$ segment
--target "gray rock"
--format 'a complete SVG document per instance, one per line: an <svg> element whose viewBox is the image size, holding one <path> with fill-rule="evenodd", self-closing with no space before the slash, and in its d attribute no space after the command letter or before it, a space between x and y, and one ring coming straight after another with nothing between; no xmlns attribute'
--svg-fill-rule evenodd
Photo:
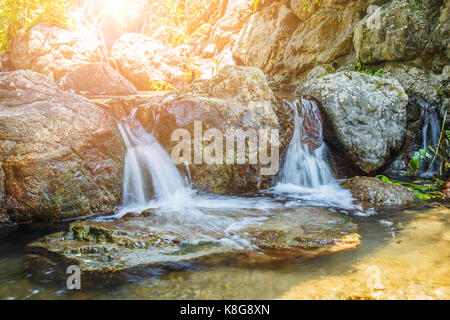
<svg viewBox="0 0 450 320"><path fill-rule="evenodd" d="M404 142L407 124L406 109L408 98L404 90L396 80L384 79L357 72L339 72L309 81L299 86L296 91L297 94L315 97L321 103L327 119L326 128L326 138L337 151L347 154L357 168L369 174L375 172L387 163L396 152L400 150Z"/></svg>
<svg viewBox="0 0 450 320"><path fill-rule="evenodd" d="M44 220L63 219L107 212L113 212L115 206L120 203L121 185L125 147L114 119L104 111L84 98L62 91L52 80L41 74L29 71L0 72L0 213L13 222L26 222L34 220Z"/></svg>
<svg viewBox="0 0 450 320"><path fill-rule="evenodd" d="M396 79L404 89L408 95L416 95L421 97L429 103L439 103L441 99L437 89L442 86L442 82L440 81L439 76L436 76L430 72L413 66L407 65L400 63L390 62L383 65L383 70L382 77L389 79Z"/></svg>
<svg viewBox="0 0 450 320"><path fill-rule="evenodd" d="M68 73L84 65L96 62L104 61L108 54L105 42L101 31L94 28L72 31L62 28L45 24L39 24L25 31L21 31L16 37L13 43L10 56L11 62L16 69L27 69L44 74L50 78L56 81Z"/></svg>
<svg viewBox="0 0 450 320"><path fill-rule="evenodd" d="M67 91L73 90L78 93L83 92L92 95L131 95L138 94L138 92L133 84L107 64L103 63L95 63L93 64L85 65L73 71L62 78L58 83L59 87Z"/></svg>
<svg viewBox="0 0 450 320"><path fill-rule="evenodd" d="M358 59L363 63L373 63L385 61L404 60L411 59L422 53L428 44L430 23L427 10L411 8L411 5L405 1L395 0L377 8L372 14L365 17L356 27L353 40Z"/></svg>

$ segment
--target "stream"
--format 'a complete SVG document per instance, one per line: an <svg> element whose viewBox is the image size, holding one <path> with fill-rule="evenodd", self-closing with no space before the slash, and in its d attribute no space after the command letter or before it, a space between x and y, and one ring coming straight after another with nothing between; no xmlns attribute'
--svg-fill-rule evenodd
<svg viewBox="0 0 450 320"><path fill-rule="evenodd" d="M237 254L176 263L167 262L140 270L123 271L117 274L90 275L82 279L82 290L69 291L66 287L66 265L27 254L26 247L28 243L55 232L66 230L69 222L17 226L0 228L0 299L325 299L427 298L440 299L449 297L448 257L450 241L449 216L450 211L445 203L431 202L415 209L385 208L364 208L355 202L349 191L343 189L332 175L325 144L322 140L322 129L320 115L314 102L303 99L286 102L295 110L295 130L278 183L271 189L240 197L222 196L199 193L191 187L153 135L140 126L133 111L127 120L118 124L128 150L125 159L122 206L116 215L94 219L101 222L118 220L130 212L139 213L147 209L155 209L155 216L151 224L139 226L151 232L179 233L191 244L207 242L239 252L250 251L265 255L251 240L251 228L280 227L288 229L304 218L310 225L326 223L337 216L351 219L356 224L362 244L355 249L332 254L309 257L284 255L282 259L269 256L259 261Z"/></svg>

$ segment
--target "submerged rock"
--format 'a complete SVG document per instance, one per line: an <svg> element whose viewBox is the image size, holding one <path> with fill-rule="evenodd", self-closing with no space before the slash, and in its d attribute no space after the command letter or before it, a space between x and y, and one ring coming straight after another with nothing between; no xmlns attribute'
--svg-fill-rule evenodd
<svg viewBox="0 0 450 320"><path fill-rule="evenodd" d="M187 66L183 57L175 48L170 48L158 41L144 35L135 33L131 33L124 35L116 41L111 52L111 56L116 62L121 73L136 86L137 89L143 91L160 90L166 84L176 85L191 79L186 79Z"/></svg>
<svg viewBox="0 0 450 320"><path fill-rule="evenodd" d="M365 201L379 205L405 205L410 204L418 200L415 192L408 188L403 186L391 184L374 177L354 177L341 183L343 187L350 190L353 196L361 201Z"/></svg>
<svg viewBox="0 0 450 320"><path fill-rule="evenodd" d="M91 95L135 95L139 93L131 82L130 82L106 63L95 63L93 64L85 65L73 71L62 78L58 83L59 87L67 91L73 90L78 93L85 93Z"/></svg>
<svg viewBox="0 0 450 320"><path fill-rule="evenodd" d="M337 152L346 154L352 161L354 166L368 174L375 172L386 164L402 148L406 135L407 120L406 111L408 97L404 90L396 80L380 78L357 72L339 72L308 81L297 88L296 93L300 95L312 96L321 103L326 117L326 129L325 138Z"/></svg>
<svg viewBox="0 0 450 320"><path fill-rule="evenodd" d="M107 48L101 32L96 29L85 29L73 31L58 27L45 24L39 24L25 31L21 31L15 39L12 46L10 57L13 66L17 69L29 69L36 72L42 73L56 81L68 73L84 65L105 60L107 56Z"/></svg>
<svg viewBox="0 0 450 320"><path fill-rule="evenodd" d="M25 222L33 220L43 220L62 219L89 215L112 211L120 201L123 164L125 149L121 136L112 117L100 108L81 97L63 91L51 80L41 74L29 71L0 73L0 214L15 222Z"/></svg>
<svg viewBox="0 0 450 320"><path fill-rule="evenodd" d="M269 261L291 259L298 256L311 257L356 248L360 243L360 236L356 234L357 226L348 219L330 211L318 208L295 209L287 208L274 211L259 222L228 231L205 228L186 217L180 217L181 213L169 213L156 210L149 216L132 216L112 222L97 222L89 221L72 223L67 232L62 232L47 236L28 245L28 251L32 254L47 256L53 259L75 263L86 273L100 273L133 270L150 266L161 266L169 264L189 262L201 260L207 262L220 262L235 257L254 263L263 263ZM223 219L218 212L203 212L212 219ZM227 214L228 219L246 219L237 213L233 215ZM248 246L241 245L248 242ZM229 241L224 241L225 236ZM168 229L179 231L173 232Z"/></svg>

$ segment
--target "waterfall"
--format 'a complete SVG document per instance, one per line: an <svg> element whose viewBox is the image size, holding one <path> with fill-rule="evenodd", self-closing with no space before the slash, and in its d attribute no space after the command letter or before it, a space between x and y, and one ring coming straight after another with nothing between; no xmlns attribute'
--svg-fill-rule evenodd
<svg viewBox="0 0 450 320"><path fill-rule="evenodd" d="M440 122L435 108L431 108L428 103L418 103L422 108L422 113L421 115L424 120L424 123L422 129L422 148L426 149L431 146L431 148L435 151L439 142L440 129ZM430 167L429 173L431 175L438 172L440 162L437 156L431 168ZM425 175L428 169L429 163L426 163L422 158L421 162L420 171L421 175Z"/></svg>
<svg viewBox="0 0 450 320"><path fill-rule="evenodd" d="M293 101L289 101L284 99L282 103L293 109L295 116L295 126L293 138L288 149L285 163L282 169L280 182L286 184L291 184L304 187L314 188L331 183L334 179L326 159L326 146L323 142L323 132L321 116L316 102L302 98Z"/></svg>
<svg viewBox="0 0 450 320"><path fill-rule="evenodd" d="M127 148L125 159L123 187L122 207L144 207L152 198L154 192L154 197L159 201L169 201L175 194L186 191L186 186L183 178L167 153L152 134L146 131L136 118L136 109L134 109L127 120L122 122L117 123Z"/></svg>
<svg viewBox="0 0 450 320"><path fill-rule="evenodd" d="M280 173L280 180L273 190L276 194L281 195L290 200L286 205L291 206L303 205L320 206L330 208L356 210L362 211L361 207L353 203L354 200L349 190L343 189L338 182L333 176L329 165L327 161L327 148L323 140L323 132L322 121L317 103L314 101L302 98L290 101L283 99L285 109L292 108L295 116L295 125L293 137L287 152L285 163Z"/></svg>

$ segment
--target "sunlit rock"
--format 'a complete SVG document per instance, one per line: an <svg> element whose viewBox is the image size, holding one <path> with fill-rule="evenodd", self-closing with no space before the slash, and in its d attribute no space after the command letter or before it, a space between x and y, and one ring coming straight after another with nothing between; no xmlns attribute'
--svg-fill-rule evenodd
<svg viewBox="0 0 450 320"><path fill-rule="evenodd" d="M175 85L185 82L190 77L187 73L186 61L176 49L167 47L162 43L144 35L135 33L131 33L123 36L114 44L111 54L113 59L115 60L122 74L135 85L138 90L146 91L157 90L157 85L167 83Z"/></svg>
<svg viewBox="0 0 450 320"><path fill-rule="evenodd" d="M100 28L103 32L106 43L109 49L113 46L114 42L124 34L132 32L140 32L143 26L144 13L147 11L147 0L86 0L81 13L90 25Z"/></svg>
<svg viewBox="0 0 450 320"><path fill-rule="evenodd" d="M95 63L93 64L85 65L71 72L62 78L57 84L64 90L68 91L72 90L78 93L83 93L91 95L134 95L139 93L131 82L130 82L106 63Z"/></svg>
<svg viewBox="0 0 450 320"><path fill-rule="evenodd" d="M305 2L307 1L299 0L290 0L290 7L295 14L302 23L308 19L320 9L320 5L315 1Z"/></svg>
<svg viewBox="0 0 450 320"><path fill-rule="evenodd" d="M237 40L233 45L233 56L245 65L259 68L271 76L275 76L282 81L284 77L287 77L287 71L283 64L283 58L286 47L292 35L298 26L299 21L292 11L280 2L276 2L270 6L265 8L251 16L242 29Z"/></svg>
<svg viewBox="0 0 450 320"><path fill-rule="evenodd" d="M406 129L407 123L406 108L408 97L404 90L396 80L380 78L357 72L339 72L334 74L330 74L307 82L299 86L296 91L297 94L315 97L321 103L326 116L326 129L325 138L336 152L349 158L355 167L369 174L374 172L384 166L402 147L406 136Z"/></svg>
<svg viewBox="0 0 450 320"><path fill-rule="evenodd" d="M308 71L318 64L330 63L342 56L349 54L352 47L352 40L354 27L360 19L361 13L360 14L361 6L360 2L350 3L346 6L342 7L334 7L324 8L303 23L298 26L285 50L283 62L287 69L294 74L298 75Z"/></svg>
<svg viewBox="0 0 450 320"><path fill-rule="evenodd" d="M111 212L120 201L123 160L125 149L114 120L103 110L81 97L65 92L58 88L54 82L41 74L29 71L0 73L0 200L0 211L3 216L14 222L27 222L33 220L51 220L85 216L105 212Z"/></svg>
<svg viewBox="0 0 450 320"><path fill-rule="evenodd" d="M13 66L17 69L29 69L36 72L42 73L56 81L68 73L84 65L96 62L104 61L107 56L107 50L102 32L98 29L81 27L77 30L72 31L67 29L62 28L45 24L39 24L27 30L20 32L13 42L10 57Z"/></svg>
<svg viewBox="0 0 450 320"><path fill-rule="evenodd" d="M219 51L225 48L227 44L234 42L237 38L240 31L253 12L253 6L254 0L230 0L227 3L226 8L224 15L220 18L215 26L211 37L211 41L216 44Z"/></svg>

